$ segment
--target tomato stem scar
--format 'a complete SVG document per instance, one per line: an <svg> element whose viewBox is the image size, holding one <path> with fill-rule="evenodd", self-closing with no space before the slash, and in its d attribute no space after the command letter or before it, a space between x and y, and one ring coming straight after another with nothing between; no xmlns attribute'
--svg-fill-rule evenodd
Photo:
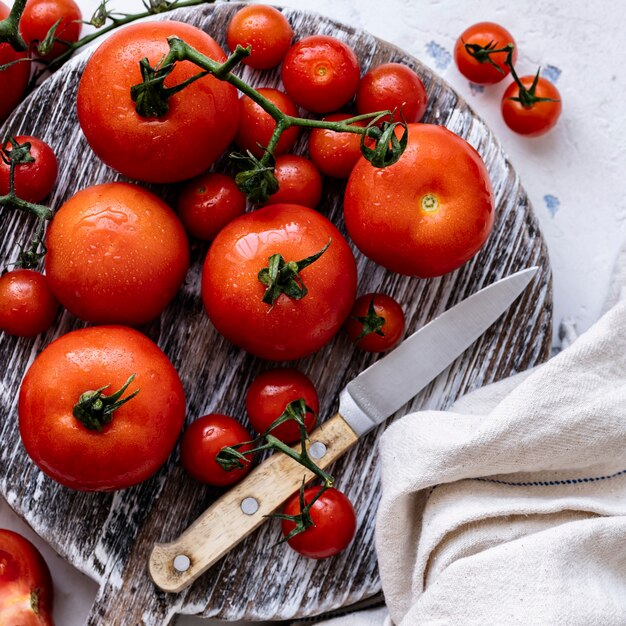
<svg viewBox="0 0 626 626"><path fill-rule="evenodd" d="M431 194L425 194L421 199L421 206L422 210L428 213L432 213L438 210L440 205L439 201L435 195Z"/></svg>

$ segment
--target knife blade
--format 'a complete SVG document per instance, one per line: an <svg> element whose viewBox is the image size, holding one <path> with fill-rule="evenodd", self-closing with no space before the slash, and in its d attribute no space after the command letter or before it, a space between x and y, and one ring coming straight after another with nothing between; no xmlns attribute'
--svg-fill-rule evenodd
<svg viewBox="0 0 626 626"><path fill-rule="evenodd" d="M403 406L457 358L501 316L530 283L538 268L532 267L504 278L486 287L449 309L404 340L397 348L365 370L349 383L340 395L339 412L310 434L309 452L313 457L313 447L317 446L316 462L323 469L347 451L364 434L381 423ZM258 466L242 481L217 500L179 537L172 542L155 544L149 559L149 572L156 585L165 591L178 592L185 588L225 554L265 521L268 516L299 488L304 473L306 481L315 476L285 455L275 453Z"/></svg>

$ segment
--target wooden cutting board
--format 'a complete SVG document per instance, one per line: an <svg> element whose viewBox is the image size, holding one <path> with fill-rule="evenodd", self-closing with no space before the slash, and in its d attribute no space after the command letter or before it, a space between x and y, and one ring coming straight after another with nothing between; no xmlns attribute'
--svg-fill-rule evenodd
<svg viewBox="0 0 626 626"><path fill-rule="evenodd" d="M24 454L17 430L16 400L22 375L36 354L53 339L83 324L65 312L45 336L29 340L0 335L1 392L0 425L3 444L0 453L0 490L12 507L57 551L101 585L88 622L90 626L168 625L176 613L216 616L222 619L286 619L315 615L371 596L381 590L372 536L379 493L377 445L384 426L371 433L333 468L338 487L349 494L358 512L359 531L351 547L337 558L318 562L303 559L284 546L272 548L280 536L277 522L267 523L180 595L166 594L156 589L147 576L146 561L153 543L175 539L219 493L188 478L180 466L177 450L156 477L134 488L111 494L84 494L61 487L40 473ZM547 358L551 339L552 295L548 256L534 214L517 176L492 133L459 96L429 69L397 48L366 33L312 13L284 9L299 37L315 33L331 34L349 43L359 55L362 71L386 61L400 61L416 69L426 84L430 102L424 121L443 124L472 143L485 159L493 183L497 205L495 229L482 252L458 271L439 279L422 280L394 275L357 254L361 293L378 289L393 294L406 310L409 333L483 286L517 270L536 264L540 269L535 281L504 317L401 413L421 408L445 408L466 391L533 366ZM245 419L244 392L257 373L272 366L231 346L214 331L201 307L199 281L206 244L192 243L192 265L183 289L161 318L143 330L163 348L179 371L188 396L188 422L210 411L224 412ZM50 143L60 157L60 179L51 201L54 208L82 187L121 178L94 157L81 133L75 115L75 91L89 53L82 54L45 82L7 121L0 134L36 134ZM347 382L378 357L355 350L343 335L320 352L295 364L315 381L321 397L321 418L334 414L339 391ZM164 17L196 24L224 45L225 26L239 5L221 4L177 11ZM2 265L15 259L15 241L25 241L35 223L23 214L1 211ZM342 184L327 181L321 211L341 226ZM262 87L279 85L278 71L255 73L245 69L244 78ZM152 187L167 199L175 198L176 188ZM297 151L306 152L306 138L301 138Z"/></svg>

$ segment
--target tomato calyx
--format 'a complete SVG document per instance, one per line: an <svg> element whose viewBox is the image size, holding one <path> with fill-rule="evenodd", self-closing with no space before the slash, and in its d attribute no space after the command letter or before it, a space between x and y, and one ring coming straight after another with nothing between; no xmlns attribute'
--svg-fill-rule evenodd
<svg viewBox="0 0 626 626"><path fill-rule="evenodd" d="M361 332L354 341L355 344L359 344L357 343L369 334L376 334L384 338L385 334L382 329L386 322L386 319L376 313L374 304L375 296L373 295L369 304L367 314L364 316L356 316L355 319L362 324L362 328Z"/></svg>
<svg viewBox="0 0 626 626"><path fill-rule="evenodd" d="M245 194L250 201L256 204L266 202L270 196L276 193L279 188L279 184L274 172L275 161L272 154L267 152L262 159L256 158L249 150L247 154L233 153L230 156L231 160L238 165L241 169L235 176L235 182L240 191Z"/></svg>
<svg viewBox="0 0 626 626"><path fill-rule="evenodd" d="M299 505L300 513L295 515L289 515L282 513L271 514L270 517L293 522L296 526L275 545L279 545L288 541L295 536L304 532L315 525L310 514L311 509L316 502L328 487L323 485L307 505L305 497L305 481L303 478L299 493Z"/></svg>
<svg viewBox="0 0 626 626"><path fill-rule="evenodd" d="M518 87L518 96L514 96L507 99L518 102L524 107L528 109L533 107L533 105L539 102L559 102L558 99L536 96L536 91L540 75L541 67L538 68L533 81L530 87L526 89L514 68L512 60L512 51L509 51L504 64L510 68L512 78Z"/></svg>
<svg viewBox="0 0 626 626"><path fill-rule="evenodd" d="M82 393L78 401L73 408L73 413L74 417L90 430L94 430L101 432L103 427L111 422L114 411L133 398L139 393L140 389L137 389L127 397L121 398L135 377L134 372L118 391L108 396L102 393L106 389L111 385L106 385L96 390L92 390Z"/></svg>
<svg viewBox="0 0 626 626"><path fill-rule="evenodd" d="M361 151L363 155L374 167L383 168L391 165L397 162L402 155L407 145L408 139L408 127L400 112L401 122L383 121L380 127L375 124L388 113L378 115L367 124L366 131L361 136ZM403 127L402 135L398 138L395 131L398 126ZM366 138L375 140L374 147L371 147L366 144Z"/></svg>
<svg viewBox="0 0 626 626"><path fill-rule="evenodd" d="M515 46L511 43L505 45L504 47L498 48L498 42L493 40L484 46L477 44L467 43L463 42L464 47L468 54L480 63L488 63L494 67L498 72L504 75L504 71L502 69L491 57L492 54L504 52L512 55Z"/></svg>

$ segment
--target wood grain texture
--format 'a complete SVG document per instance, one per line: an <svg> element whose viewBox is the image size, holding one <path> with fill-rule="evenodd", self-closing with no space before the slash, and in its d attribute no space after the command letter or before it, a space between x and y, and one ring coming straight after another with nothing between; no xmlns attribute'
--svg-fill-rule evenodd
<svg viewBox="0 0 626 626"><path fill-rule="evenodd" d="M177 451L155 477L139 486L112 494L84 494L70 491L45 478L26 457L17 432L16 398L21 378L32 359L52 339L82 324L65 312L49 333L32 341L0 335L2 449L0 453L0 489L12 507L62 555L101 584L88 624L92 626L156 626L170 623L176 613L198 614L226 619L286 619L318 614L369 597L381 589L372 539L379 492L377 445L384 426L370 433L331 468L339 486L355 502L360 528L350 548L337 558L319 562L304 560L284 546L271 550L281 534L277 523L265 524L179 595L160 592L148 577L147 559L155 542L167 543L180 535L219 494L190 480L181 468ZM416 69L426 84L430 103L424 120L445 125L475 146L486 162L493 183L497 207L495 228L485 248L463 268L440 279L420 280L394 275L356 253L361 292L380 289L393 295L404 305L409 333L485 285L522 268L538 264L540 271L534 283L495 326L399 414L421 408L445 408L464 392L545 361L550 347L552 307L551 277L546 249L527 197L497 140L470 108L438 76L400 50L365 33L311 13L284 10L299 36L316 33L333 34L355 47L363 70L386 61L401 61ZM161 318L143 330L163 348L179 371L188 397L188 422L208 412L222 412L245 418L244 391L256 374L272 366L238 350L219 337L203 313L200 297L200 271L206 245L192 244L192 265L183 289ZM4 125L1 134L36 134L50 143L60 157L60 179L51 201L55 208L83 186L121 178L94 158L78 126L74 106L77 83L88 56L80 55L50 79L22 105ZM318 353L295 364L318 385L322 418L336 410L339 389L378 357L355 350L342 335ZM238 5L224 4L180 11L165 16L198 25L224 45L225 25ZM25 215L3 211L0 217L3 263L15 260L15 243L32 234L34 223ZM320 210L341 227L341 183L329 182ZM257 85L279 85L278 72L242 70L243 77ZM177 188L151 187L167 199L174 198ZM302 137L296 149L304 153L307 137Z"/></svg>

